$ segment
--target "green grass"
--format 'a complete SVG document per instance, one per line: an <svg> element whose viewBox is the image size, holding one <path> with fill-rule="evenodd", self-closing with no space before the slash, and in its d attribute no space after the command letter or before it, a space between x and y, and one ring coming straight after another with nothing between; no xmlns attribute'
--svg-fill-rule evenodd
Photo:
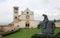
<svg viewBox="0 0 60 38"><path fill-rule="evenodd" d="M55 34L58 34L56 33L60 32L60 28L56 28L55 30Z"/></svg>
<svg viewBox="0 0 60 38"><path fill-rule="evenodd" d="M41 30L37 28L32 28L30 29L21 29L17 32L3 37L4 38L31 38L32 35L36 34L41 32ZM60 32L60 28L56 28L55 33L56 33Z"/></svg>

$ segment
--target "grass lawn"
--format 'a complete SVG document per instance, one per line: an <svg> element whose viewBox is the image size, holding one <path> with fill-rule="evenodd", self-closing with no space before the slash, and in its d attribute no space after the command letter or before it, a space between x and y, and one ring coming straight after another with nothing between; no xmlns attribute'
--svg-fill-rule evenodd
<svg viewBox="0 0 60 38"><path fill-rule="evenodd" d="M37 28L32 28L30 29L21 29L17 32L3 37L4 38L31 38L32 35L36 34L41 32L41 30ZM60 28L56 28L55 30L55 34L56 33L60 32Z"/></svg>

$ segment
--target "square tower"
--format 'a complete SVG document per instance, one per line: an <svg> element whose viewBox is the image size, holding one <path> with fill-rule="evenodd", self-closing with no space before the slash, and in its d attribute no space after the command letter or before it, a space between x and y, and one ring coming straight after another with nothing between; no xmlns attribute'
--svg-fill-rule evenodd
<svg viewBox="0 0 60 38"><path fill-rule="evenodd" d="M14 20L13 18L15 24L16 23L18 22L18 7L16 6L14 6Z"/></svg>

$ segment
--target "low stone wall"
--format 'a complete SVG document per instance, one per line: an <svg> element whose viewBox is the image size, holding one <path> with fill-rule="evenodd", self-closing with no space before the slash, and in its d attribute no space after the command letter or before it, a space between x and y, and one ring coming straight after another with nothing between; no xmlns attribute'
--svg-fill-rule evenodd
<svg viewBox="0 0 60 38"><path fill-rule="evenodd" d="M57 22L55 23L56 27L60 27L60 22Z"/></svg>
<svg viewBox="0 0 60 38"><path fill-rule="evenodd" d="M16 30L12 30L8 32L8 31L3 33L4 36L15 32L19 30L20 29L14 29Z"/></svg>
<svg viewBox="0 0 60 38"><path fill-rule="evenodd" d="M0 31L6 33L4 32L9 32L14 31L19 29L19 27L18 26L10 25L2 25L4 26L0 26Z"/></svg>

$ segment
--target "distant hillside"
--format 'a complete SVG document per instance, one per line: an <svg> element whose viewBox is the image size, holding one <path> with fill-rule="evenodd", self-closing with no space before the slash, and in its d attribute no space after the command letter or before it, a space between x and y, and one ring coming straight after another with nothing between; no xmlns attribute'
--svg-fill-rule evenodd
<svg viewBox="0 0 60 38"><path fill-rule="evenodd" d="M56 20L56 22L60 22L60 20Z"/></svg>
<svg viewBox="0 0 60 38"><path fill-rule="evenodd" d="M60 22L60 20L56 20L56 22ZM51 20L49 21L53 21L55 20ZM42 22L41 20L40 22Z"/></svg>

